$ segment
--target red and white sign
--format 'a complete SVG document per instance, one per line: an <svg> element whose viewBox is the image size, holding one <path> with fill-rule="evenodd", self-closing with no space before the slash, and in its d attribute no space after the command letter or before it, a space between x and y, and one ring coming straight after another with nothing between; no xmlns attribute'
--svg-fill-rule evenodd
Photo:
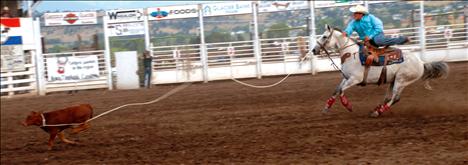
<svg viewBox="0 0 468 165"><path fill-rule="evenodd" d="M1 18L1 58L0 67L2 71L24 70L24 65L25 65L23 44L25 39L30 43L32 39L32 25L30 19L12 18Z"/></svg>
<svg viewBox="0 0 468 165"><path fill-rule="evenodd" d="M97 24L97 13L95 12L68 12L64 13L46 13L44 14L45 26L53 26L72 25L95 24Z"/></svg>
<svg viewBox="0 0 468 165"><path fill-rule="evenodd" d="M2 18L1 20L0 18L1 24L1 45L20 45L24 42L22 42L21 28L21 23L20 18Z"/></svg>

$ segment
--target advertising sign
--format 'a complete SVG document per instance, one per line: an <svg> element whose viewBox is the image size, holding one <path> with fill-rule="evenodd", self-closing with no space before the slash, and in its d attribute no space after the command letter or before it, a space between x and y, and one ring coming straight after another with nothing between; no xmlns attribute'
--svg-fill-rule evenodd
<svg viewBox="0 0 468 165"><path fill-rule="evenodd" d="M99 71L98 58L95 54L90 56L66 57L55 57L46 59L47 64L48 80L50 82L76 81L95 79L99 78Z"/></svg>
<svg viewBox="0 0 468 165"><path fill-rule="evenodd" d="M65 13L46 13L44 14L45 26L53 26L70 25L74 25L93 24L97 24L97 13L95 12L67 12Z"/></svg>
<svg viewBox="0 0 468 165"><path fill-rule="evenodd" d="M3 46L2 44L1 49L1 65L0 67L2 71L12 71L25 70L25 66L24 52L22 46L23 45L9 45Z"/></svg>
<svg viewBox="0 0 468 165"><path fill-rule="evenodd" d="M203 4L202 8L203 14L203 16L217 16L226 15L243 14L252 13L252 2L250 1L236 1L238 2L219 3L207 4Z"/></svg>
<svg viewBox="0 0 468 165"><path fill-rule="evenodd" d="M338 1L314 1L315 3L315 7L318 8L332 7L341 6L347 6L360 4L364 4L364 2L363 1L351 0L349 1L344 2Z"/></svg>
<svg viewBox="0 0 468 165"><path fill-rule="evenodd" d="M109 32L109 36L119 36L138 35L143 35L145 34L145 30L144 23L142 22L126 22L128 23L123 23L109 24L108 26Z"/></svg>
<svg viewBox="0 0 468 165"><path fill-rule="evenodd" d="M22 28L21 23L22 22L20 18L1 18L1 58L0 67L2 71L24 70L25 68L24 52L22 44L23 44L23 34L31 33Z"/></svg>
<svg viewBox="0 0 468 165"><path fill-rule="evenodd" d="M259 8L258 12L270 12L283 11L290 10L307 9L308 7L308 1L260 1L258 6Z"/></svg>
<svg viewBox="0 0 468 165"><path fill-rule="evenodd" d="M198 17L198 5L186 5L182 6L173 6L159 7L149 8L147 9L149 17L148 19L151 20L162 20L166 19L185 18L189 18Z"/></svg>
<svg viewBox="0 0 468 165"><path fill-rule="evenodd" d="M144 17L143 19L144 14L143 9L129 9L127 10L116 10L106 11L106 14L105 19L109 20L108 21L108 23L115 23L128 22L143 21Z"/></svg>

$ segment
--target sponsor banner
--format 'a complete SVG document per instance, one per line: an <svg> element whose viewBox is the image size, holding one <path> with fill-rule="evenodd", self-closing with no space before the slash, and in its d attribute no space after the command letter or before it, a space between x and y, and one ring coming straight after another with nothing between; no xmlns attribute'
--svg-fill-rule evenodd
<svg viewBox="0 0 468 165"><path fill-rule="evenodd" d="M109 36L120 36L139 35L144 35L145 33L145 27L143 22L128 22L126 23L109 24L108 26L109 34Z"/></svg>
<svg viewBox="0 0 468 165"><path fill-rule="evenodd" d="M343 6L347 6L360 4L364 4L364 2L363 1L351 0L348 2L344 2L328 1L314 1L315 3L315 8L321 8L330 7Z"/></svg>
<svg viewBox="0 0 468 165"><path fill-rule="evenodd" d="M24 52L22 46L23 45L2 45L1 48L1 64L0 62L2 72L5 71L14 71L25 70L25 66Z"/></svg>
<svg viewBox="0 0 468 165"><path fill-rule="evenodd" d="M67 12L65 13L45 13L44 16L45 26L54 26L73 25L94 24L97 24L97 12Z"/></svg>
<svg viewBox="0 0 468 165"><path fill-rule="evenodd" d="M116 10L106 11L106 14L105 19L109 20L108 21L108 23L117 23L128 22L143 21L144 17L143 19L144 14L143 9L128 9L126 10Z"/></svg>
<svg viewBox="0 0 468 165"><path fill-rule="evenodd" d="M58 57L46 58L47 65L48 81L50 82L79 81L97 79L100 77L99 72L98 57L95 55L88 56L79 56L75 57L71 56L67 57Z"/></svg>
<svg viewBox="0 0 468 165"><path fill-rule="evenodd" d="M20 45L24 42L22 42L22 37L21 32L22 34L21 23L20 18L2 18L1 20L0 18L1 26L1 45Z"/></svg>
<svg viewBox="0 0 468 165"><path fill-rule="evenodd" d="M308 1L259 1L259 7L258 5L259 10L257 11L262 12L271 12L282 11L291 10L308 9Z"/></svg>
<svg viewBox="0 0 468 165"><path fill-rule="evenodd" d="M185 5L183 6L174 6L160 7L148 8L147 11L149 16L148 20L161 20L168 19L185 18L189 18L198 17L198 5Z"/></svg>
<svg viewBox="0 0 468 165"><path fill-rule="evenodd" d="M252 13L252 2L250 1L239 1L235 2L221 3L207 4L203 4L202 6L203 16L217 16L226 15L243 14Z"/></svg>

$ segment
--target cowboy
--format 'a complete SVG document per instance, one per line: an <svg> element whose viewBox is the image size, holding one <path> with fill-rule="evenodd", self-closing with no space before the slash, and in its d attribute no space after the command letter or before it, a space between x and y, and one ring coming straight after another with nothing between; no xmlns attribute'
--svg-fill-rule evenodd
<svg viewBox="0 0 468 165"><path fill-rule="evenodd" d="M386 37L383 32L383 24L381 20L375 16L369 13L367 8L361 5L356 5L358 6L351 7L350 10L353 14L354 19L350 22L345 30L344 29L343 35L346 36L351 35L355 31L357 32L361 40L363 40L377 47L382 46L387 46L399 44L400 45L409 42L409 37L401 36L397 38Z"/></svg>

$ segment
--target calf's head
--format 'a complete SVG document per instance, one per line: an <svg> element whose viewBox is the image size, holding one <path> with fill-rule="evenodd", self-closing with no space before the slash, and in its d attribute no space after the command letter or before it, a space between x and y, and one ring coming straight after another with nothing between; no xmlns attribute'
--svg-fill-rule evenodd
<svg viewBox="0 0 468 165"><path fill-rule="evenodd" d="M31 111L31 112L27 117L22 123L23 126L35 125L40 126L42 125L42 117L40 112Z"/></svg>

